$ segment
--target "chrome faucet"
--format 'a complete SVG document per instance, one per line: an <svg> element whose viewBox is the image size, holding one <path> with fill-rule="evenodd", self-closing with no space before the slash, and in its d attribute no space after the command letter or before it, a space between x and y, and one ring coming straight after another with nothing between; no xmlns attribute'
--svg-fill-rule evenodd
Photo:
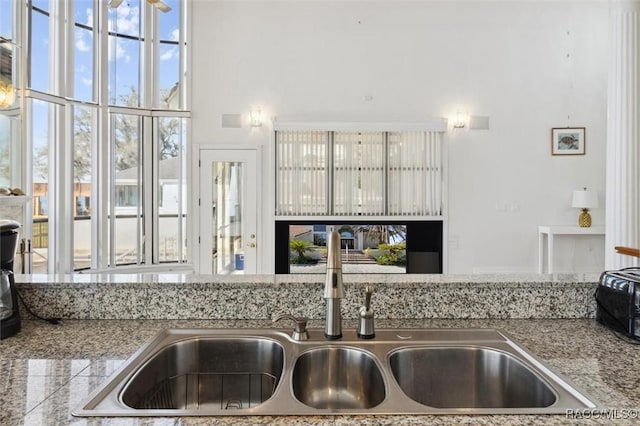
<svg viewBox="0 0 640 426"><path fill-rule="evenodd" d="M341 261L341 246L340 235L336 232L331 232L328 241L327 266L324 293L324 298L326 301L326 314L325 337L332 340L342 338L341 300L344 296Z"/></svg>

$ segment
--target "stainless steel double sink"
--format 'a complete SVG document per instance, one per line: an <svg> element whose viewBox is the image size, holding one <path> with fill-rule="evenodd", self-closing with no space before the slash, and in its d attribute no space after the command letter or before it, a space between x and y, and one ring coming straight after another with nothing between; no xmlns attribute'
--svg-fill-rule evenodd
<svg viewBox="0 0 640 426"><path fill-rule="evenodd" d="M155 416L398 414L563 414L569 409L595 409L599 404L545 366L502 331L493 329L377 329L375 339L362 340L347 332L341 340L330 342L324 339L322 330L311 329L309 341L294 341L285 330L265 329L168 329L159 333L139 350L74 412L75 416Z"/></svg>

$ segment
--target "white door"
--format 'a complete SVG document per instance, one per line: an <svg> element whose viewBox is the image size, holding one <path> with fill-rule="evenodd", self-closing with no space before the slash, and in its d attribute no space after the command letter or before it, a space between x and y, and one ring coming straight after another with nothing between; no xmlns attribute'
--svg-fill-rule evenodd
<svg viewBox="0 0 640 426"><path fill-rule="evenodd" d="M200 272L204 274L257 274L257 195L256 150L248 149L233 150L229 149L200 149Z"/></svg>

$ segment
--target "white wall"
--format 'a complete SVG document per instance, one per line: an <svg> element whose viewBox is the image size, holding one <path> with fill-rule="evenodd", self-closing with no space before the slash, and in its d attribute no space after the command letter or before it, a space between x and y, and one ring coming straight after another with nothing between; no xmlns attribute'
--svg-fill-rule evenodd
<svg viewBox="0 0 640 426"><path fill-rule="evenodd" d="M607 67L608 3L604 1L440 1L216 1L194 0L192 11L193 143L266 145L264 191L274 191L269 178L271 130L268 124L261 128L221 129L220 114L241 113L246 117L252 104L262 104L266 116L340 117L361 120L414 120L418 117L452 117L458 109L490 118L490 130L450 130L447 138L449 161L449 201L448 206L449 272L535 271L537 262L537 224L575 224L579 211L570 208L572 190L586 186L599 192L600 207L592 212L594 225L604 225L604 173ZM560 241L556 270L600 270L604 240L594 238ZM586 156L551 157L550 149L551 127L586 126ZM263 243L272 248L269 215L263 220ZM272 212L273 200L265 196L264 212Z"/></svg>

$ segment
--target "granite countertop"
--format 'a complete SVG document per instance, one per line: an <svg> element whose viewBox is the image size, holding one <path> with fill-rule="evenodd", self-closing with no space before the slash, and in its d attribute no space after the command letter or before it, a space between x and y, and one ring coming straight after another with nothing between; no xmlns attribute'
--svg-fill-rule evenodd
<svg viewBox="0 0 640 426"><path fill-rule="evenodd" d="M94 425L194 425L225 424L353 424L418 424L422 423L455 424L547 424L554 425L577 424L636 424L640 411L640 348L620 339L591 319L485 319L451 320L423 319L419 320L379 320L378 328L403 327L488 327L502 329L547 365L602 404L609 419L568 418L564 415L470 416L363 416L261 417L109 418L75 418L69 413L146 341L163 328L223 327L262 328L271 326L268 321L146 320L65 320L59 325L24 320L22 333L0 342L0 425L58 425L71 424ZM322 323L312 322L310 327L321 327ZM345 327L354 326L346 321Z"/></svg>

